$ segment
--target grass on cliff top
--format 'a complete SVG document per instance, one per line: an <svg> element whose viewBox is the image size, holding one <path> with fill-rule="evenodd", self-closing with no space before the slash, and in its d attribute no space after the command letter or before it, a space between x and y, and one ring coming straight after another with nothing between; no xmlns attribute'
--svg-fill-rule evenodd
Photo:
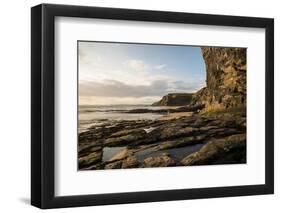
<svg viewBox="0 0 281 213"><path fill-rule="evenodd" d="M234 107L225 109L217 108L207 110L203 110L200 112L199 113L200 115L205 116L221 117L237 115L245 115L246 117L246 107L244 106L240 106L242 107Z"/></svg>

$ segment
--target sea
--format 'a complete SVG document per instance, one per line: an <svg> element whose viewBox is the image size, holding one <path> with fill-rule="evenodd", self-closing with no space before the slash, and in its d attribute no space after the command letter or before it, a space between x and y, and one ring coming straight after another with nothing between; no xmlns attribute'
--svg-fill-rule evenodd
<svg viewBox="0 0 281 213"><path fill-rule="evenodd" d="M88 127L95 125L99 125L105 122L116 120L155 120L165 115L163 114L150 112L148 113L125 113L130 110L139 109L145 109L154 110L174 108L176 107L165 106L161 106L139 105L112 105L108 106L108 105L104 106L98 105L80 105L79 108L79 133L86 131Z"/></svg>

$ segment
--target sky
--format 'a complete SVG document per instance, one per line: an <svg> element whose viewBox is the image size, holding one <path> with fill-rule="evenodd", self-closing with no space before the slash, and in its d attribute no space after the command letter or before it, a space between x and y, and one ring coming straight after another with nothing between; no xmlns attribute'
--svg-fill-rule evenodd
<svg viewBox="0 0 281 213"><path fill-rule="evenodd" d="M79 84L79 105L111 105L128 104L132 105L145 104L150 104L161 99L165 94L176 92L195 92L205 86L205 81L206 77L205 66L201 52L200 47L177 45L166 45L127 43L94 42L78 41L78 62Z"/></svg>

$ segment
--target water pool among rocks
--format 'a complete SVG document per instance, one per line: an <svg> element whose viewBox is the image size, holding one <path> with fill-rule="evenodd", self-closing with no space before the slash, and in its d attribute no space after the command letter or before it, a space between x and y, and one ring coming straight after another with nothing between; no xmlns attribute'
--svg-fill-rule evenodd
<svg viewBox="0 0 281 213"><path fill-rule="evenodd" d="M194 145L187 146L185 147L175 148L163 150L155 151L153 147L145 149L141 149L140 151L134 151L134 149L129 149L128 150L126 146L118 147L104 147L102 151L102 162L110 162L124 159L129 155L133 156L134 157L141 163L143 163L145 159L149 158L150 157L155 157L165 155L169 156L176 161L176 164L180 164L179 163L182 159L190 154L199 150L204 144L196 144ZM132 153L130 154L127 153Z"/></svg>
<svg viewBox="0 0 281 213"><path fill-rule="evenodd" d="M102 157L102 162L104 162L108 161L117 154L126 149L126 147L104 147L102 151L103 152Z"/></svg>

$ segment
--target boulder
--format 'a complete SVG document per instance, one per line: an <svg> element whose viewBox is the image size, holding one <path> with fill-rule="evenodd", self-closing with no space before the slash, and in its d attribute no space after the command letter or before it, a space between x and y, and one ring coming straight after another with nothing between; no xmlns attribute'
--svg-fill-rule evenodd
<svg viewBox="0 0 281 213"><path fill-rule="evenodd" d="M202 165L223 164L246 163L246 134L238 134L236 135L232 135L224 138L218 139L214 139L209 142L205 145L198 151L189 155L181 160L181 164L186 166L197 165Z"/></svg>
<svg viewBox="0 0 281 213"><path fill-rule="evenodd" d="M147 168L148 167L162 167L175 166L176 164L175 160L174 160L167 154L161 154L163 155L153 157L149 157L145 159L144 158L143 167Z"/></svg>
<svg viewBox="0 0 281 213"><path fill-rule="evenodd" d="M82 169L84 167L88 167L99 162L101 162L102 158L102 150L97 150L99 151L93 152L85 156L79 158L79 169Z"/></svg>
<svg viewBox="0 0 281 213"><path fill-rule="evenodd" d="M123 160L122 164L122 168L138 168L140 164L136 157L134 156L130 156L128 157L124 160Z"/></svg>
<svg viewBox="0 0 281 213"><path fill-rule="evenodd" d="M105 169L120 169L122 165L122 161L115 161L117 162L113 162L105 165L104 168Z"/></svg>

